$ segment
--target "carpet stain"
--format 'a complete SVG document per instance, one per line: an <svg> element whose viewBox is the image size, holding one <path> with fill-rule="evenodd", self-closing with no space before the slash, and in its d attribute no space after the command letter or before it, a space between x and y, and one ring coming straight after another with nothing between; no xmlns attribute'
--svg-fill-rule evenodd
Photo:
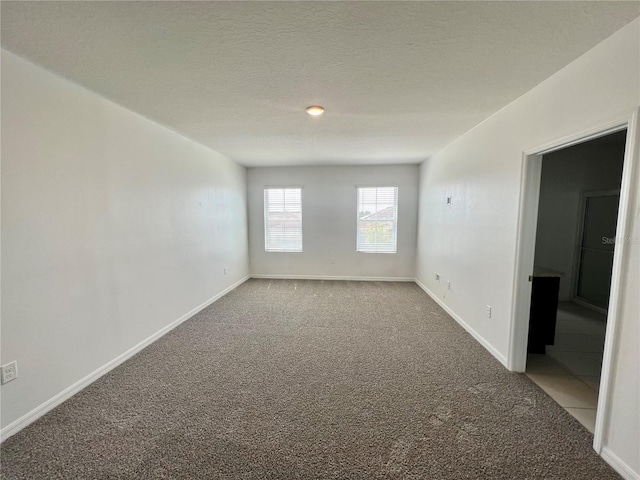
<svg viewBox="0 0 640 480"><path fill-rule="evenodd" d="M518 417L531 416L536 413L536 402L534 399L525 397L525 398L518 399L520 403L515 405L511 411L511 415Z"/></svg>
<svg viewBox="0 0 640 480"><path fill-rule="evenodd" d="M497 387L494 385L490 383L486 383L482 382L484 383L479 383L467 389L471 392L476 394L487 393L493 393L496 391Z"/></svg>
<svg viewBox="0 0 640 480"><path fill-rule="evenodd" d="M396 474L402 471L406 466L407 460L413 450L415 442L412 438L407 437L396 440L391 448L388 461L385 465L385 470L390 473Z"/></svg>

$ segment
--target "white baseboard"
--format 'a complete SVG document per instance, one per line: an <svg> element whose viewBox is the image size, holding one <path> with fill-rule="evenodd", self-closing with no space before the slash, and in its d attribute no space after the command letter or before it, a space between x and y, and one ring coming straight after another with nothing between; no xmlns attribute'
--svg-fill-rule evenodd
<svg viewBox="0 0 640 480"><path fill-rule="evenodd" d="M355 276L335 276L313 275L290 275L268 274L251 274L251 278L262 279L281 279L314 280L327 280L350 281L366 281L389 282L414 282L414 277L377 277Z"/></svg>
<svg viewBox="0 0 640 480"><path fill-rule="evenodd" d="M602 458L613 468L626 480L640 480L640 472L636 472L615 454L606 447L603 447L601 453Z"/></svg>
<svg viewBox="0 0 640 480"><path fill-rule="evenodd" d="M584 307L600 313L602 313L606 315L609 311L605 308L599 307L592 304L578 297L573 296L568 300L571 301L571 302Z"/></svg>
<svg viewBox="0 0 640 480"><path fill-rule="evenodd" d="M508 362L506 357L497 350L485 339L452 310L440 299L434 294L423 284L417 279L415 279L415 283L431 297L435 301L459 324L477 341L502 364L508 369Z"/></svg>
<svg viewBox="0 0 640 480"><path fill-rule="evenodd" d="M76 382L37 407L0 430L0 442L15 434L47 413L92 383L130 358L149 345L199 312L249 279L251 277L247 276L217 294L192 310L158 331L88 375Z"/></svg>

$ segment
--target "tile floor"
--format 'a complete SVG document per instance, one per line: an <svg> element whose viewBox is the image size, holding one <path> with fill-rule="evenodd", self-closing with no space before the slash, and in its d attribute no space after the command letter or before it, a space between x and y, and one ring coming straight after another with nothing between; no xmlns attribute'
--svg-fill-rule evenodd
<svg viewBox="0 0 640 480"><path fill-rule="evenodd" d="M601 367L606 325L606 315L570 302L560 302L559 306L556 326L555 345L547 347L545 355L537 354L528 354L526 375L593 433L595 426L596 411Z"/></svg>

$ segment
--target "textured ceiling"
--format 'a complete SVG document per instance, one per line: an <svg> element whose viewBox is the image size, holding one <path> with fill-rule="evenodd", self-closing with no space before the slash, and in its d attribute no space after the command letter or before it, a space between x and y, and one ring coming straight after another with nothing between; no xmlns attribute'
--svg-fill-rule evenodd
<svg viewBox="0 0 640 480"><path fill-rule="evenodd" d="M418 163L639 16L639 2L476 2L2 2L2 43L3 47L248 166L276 165ZM311 118L303 110L310 104L322 104L327 110L323 117Z"/></svg>

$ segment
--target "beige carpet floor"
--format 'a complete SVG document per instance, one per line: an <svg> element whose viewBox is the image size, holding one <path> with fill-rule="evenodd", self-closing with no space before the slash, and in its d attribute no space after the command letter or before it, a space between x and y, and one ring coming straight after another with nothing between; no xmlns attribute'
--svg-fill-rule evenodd
<svg viewBox="0 0 640 480"><path fill-rule="evenodd" d="M414 283L265 280L250 280L4 443L1 449L1 479L497 479L607 479L620 478L591 448L592 435L524 375L508 372Z"/></svg>

